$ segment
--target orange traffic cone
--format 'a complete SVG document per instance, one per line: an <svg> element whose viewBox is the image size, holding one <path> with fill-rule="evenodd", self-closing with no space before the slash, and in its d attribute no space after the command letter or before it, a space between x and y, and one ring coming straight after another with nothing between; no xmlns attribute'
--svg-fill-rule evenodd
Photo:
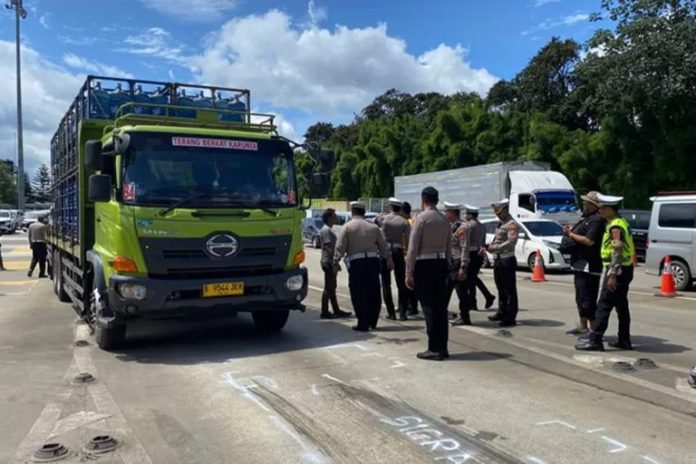
<svg viewBox="0 0 696 464"><path fill-rule="evenodd" d="M663 273L662 271L660 293L656 294L657 296L666 297L673 297L677 296L674 278L671 267L671 260L669 256L666 256L664 262Z"/></svg>
<svg viewBox="0 0 696 464"><path fill-rule="evenodd" d="M531 277L532 282L542 282L546 281L544 269L543 262L540 250L537 249L536 253L534 269L533 270L532 279Z"/></svg>

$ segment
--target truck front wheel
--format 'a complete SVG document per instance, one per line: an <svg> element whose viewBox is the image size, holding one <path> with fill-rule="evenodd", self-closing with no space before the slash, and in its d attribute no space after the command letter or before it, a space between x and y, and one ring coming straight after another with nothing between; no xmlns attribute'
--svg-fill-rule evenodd
<svg viewBox="0 0 696 464"><path fill-rule="evenodd" d="M127 327L125 323L120 323L104 327L99 321L97 306L95 296L95 285L93 282L90 297L90 312L89 316L93 325L95 341L100 349L107 350L117 349L123 345L125 341L126 331Z"/></svg>
<svg viewBox="0 0 696 464"><path fill-rule="evenodd" d="M289 316L289 310L278 311L276 310L268 310L264 311L260 311L252 312L252 317L257 328L266 331L280 331L285 325Z"/></svg>

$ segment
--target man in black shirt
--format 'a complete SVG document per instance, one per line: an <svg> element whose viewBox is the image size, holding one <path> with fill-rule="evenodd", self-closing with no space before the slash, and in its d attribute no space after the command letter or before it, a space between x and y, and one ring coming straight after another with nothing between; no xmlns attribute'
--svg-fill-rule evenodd
<svg viewBox="0 0 696 464"><path fill-rule="evenodd" d="M597 310L597 302L603 265L600 252L602 238L606 225L604 220L599 214L599 204L597 192L593 191L581 197L583 201L583 218L571 228L566 227L562 246L566 249L570 248L571 258L571 265L574 271L575 298L579 314L579 324L565 333L576 336L586 335L595 327L595 314Z"/></svg>

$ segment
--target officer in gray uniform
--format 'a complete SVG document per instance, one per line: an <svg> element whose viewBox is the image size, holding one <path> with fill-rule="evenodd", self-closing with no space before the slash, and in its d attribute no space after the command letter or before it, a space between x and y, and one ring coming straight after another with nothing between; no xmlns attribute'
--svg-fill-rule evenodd
<svg viewBox="0 0 696 464"><path fill-rule="evenodd" d="M360 202L351 202L351 220L343 227L338 239L333 262L334 266L338 266L344 255L348 267L349 285L351 301L359 323L352 330L364 332L376 328L381 305L380 286L380 258L386 259L388 268L393 269L393 264L389 251L389 247L377 225L365 221L365 204Z"/></svg>
<svg viewBox="0 0 696 464"><path fill-rule="evenodd" d="M450 202L444 201L445 214L451 225L451 253L450 266L447 283L447 308L449 304L453 292L456 291L459 302L459 311L460 319L464 318L465 313L468 321L468 308L467 295L465 291L464 275L460 272L462 264L463 251L460 245L460 227L462 226L461 215L461 211L462 205Z"/></svg>
<svg viewBox="0 0 696 464"><path fill-rule="evenodd" d="M415 219L409 243L406 264L406 286L414 290L422 306L425 317L428 337L428 350L417 355L419 359L440 361L449 356L447 346L448 336L447 303L447 280L451 250L450 224L446 217L436 209L439 199L438 191L432 187L426 187L421 194L422 203L421 212Z"/></svg>
<svg viewBox="0 0 696 464"><path fill-rule="evenodd" d="M381 217L378 224L389 246L392 260L394 264L394 274L398 291L398 300L399 318L403 321L407 320L407 315L408 304L405 283L405 263L404 244L408 242L410 231L410 227L407 221L401 214L402 202L395 198L389 198L391 212ZM396 320L395 308L391 288L391 272L387 265L387 261L383 259L381 272L382 292L388 314L387 319Z"/></svg>
<svg viewBox="0 0 696 464"><path fill-rule="evenodd" d="M322 215L322 220L324 225L319 232L319 237L321 245L321 266L324 273L324 287L321 302L321 318L325 319L350 317L350 313L340 310L336 294L337 280L337 274L340 270L340 266L334 266L333 260L336 246L337 238L332 228L336 223L337 217L334 209L327 209ZM333 314L329 312L329 303L331 303Z"/></svg>
<svg viewBox="0 0 696 464"><path fill-rule="evenodd" d="M515 255L515 248L518 237L518 226L509 212L509 200L505 199L491 204L496 215L501 222L496 232L493 242L487 246L487 251L493 255L494 261L494 278L499 296L499 308L496 314L488 318L492 321L498 321L500 327L508 327L515 326L518 309L518 300L516 284L516 275L517 261Z"/></svg>
<svg viewBox="0 0 696 464"><path fill-rule="evenodd" d="M464 206L465 219L459 234L462 249L467 251L462 256L462 269L466 271L465 288L468 298L467 310L478 310L477 306L476 289L478 288L484 295L486 302L485 307L489 308L493 303L496 297L490 293L479 276L480 269L483 265L483 254L485 251L485 245L486 231L485 226L478 221L479 208L469 205ZM465 325L466 318L462 318L464 321L455 321L453 325Z"/></svg>

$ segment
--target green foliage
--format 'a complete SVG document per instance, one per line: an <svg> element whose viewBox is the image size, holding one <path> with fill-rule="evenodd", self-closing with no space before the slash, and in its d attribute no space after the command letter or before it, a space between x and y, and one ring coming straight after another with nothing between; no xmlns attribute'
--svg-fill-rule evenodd
<svg viewBox="0 0 696 464"><path fill-rule="evenodd" d="M325 122L309 127L306 138L337 151L338 161L332 176L332 193L335 198L352 199L361 196L388 196L393 194L393 176L520 159L545 161L565 173L579 192L594 189L625 196L627 206L648 207L650 196L660 190L696 189L696 3L692 0L601 0L601 10L593 18L609 17L616 25L614 30L599 30L583 47L572 40L551 39L512 80L496 82L485 99L473 94L440 95L436 93L408 94L391 89L364 108L351 124L335 127Z"/></svg>
<svg viewBox="0 0 696 464"><path fill-rule="evenodd" d="M32 184L25 184L31 187L33 195L35 201L40 202L46 202L50 200L51 176L50 170L47 165L43 164L36 170Z"/></svg>
<svg viewBox="0 0 696 464"><path fill-rule="evenodd" d="M0 163L0 203L13 204L17 203L17 188L14 176L9 167L3 163Z"/></svg>

